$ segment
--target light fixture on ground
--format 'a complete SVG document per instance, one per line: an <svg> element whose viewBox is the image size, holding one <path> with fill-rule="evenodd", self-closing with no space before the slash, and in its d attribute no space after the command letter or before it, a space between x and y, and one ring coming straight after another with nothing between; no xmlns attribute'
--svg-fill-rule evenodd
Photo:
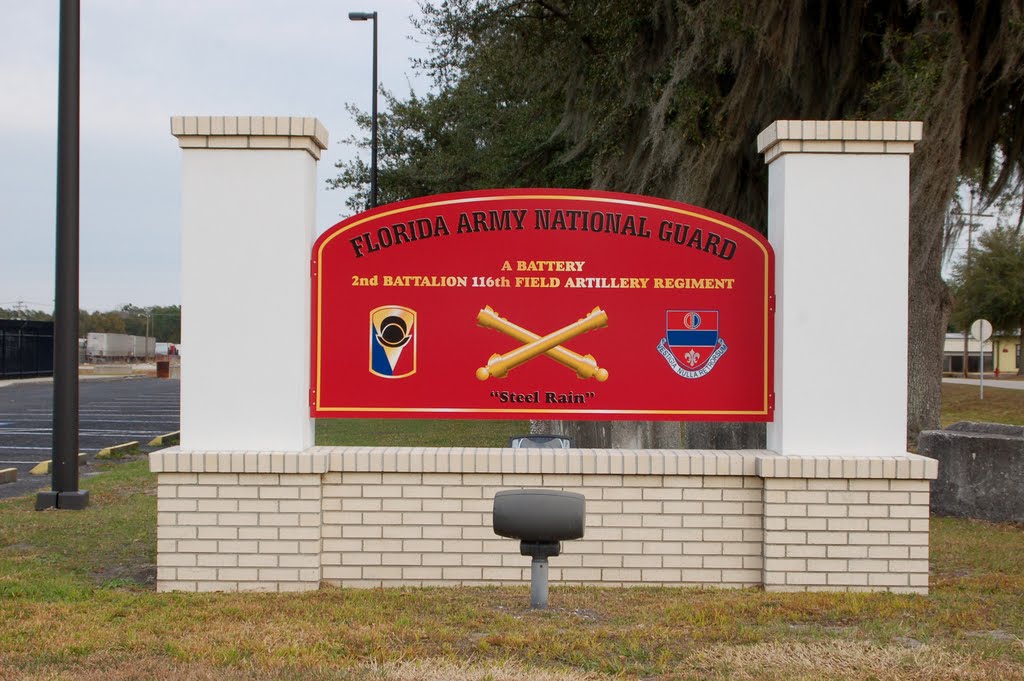
<svg viewBox="0 0 1024 681"><path fill-rule="evenodd" d="M559 556L562 540L581 539L584 535L585 517L585 497L579 493L540 489L503 490L495 495L493 506L493 528L495 533L501 536L520 540L520 554L532 556L531 569L531 609L546 609L548 604L548 557Z"/></svg>
<svg viewBox="0 0 1024 681"><path fill-rule="evenodd" d="M347 15L351 21L372 21L373 25L372 72L373 88L371 118L371 156L370 195L369 208L377 207L377 156L378 138L377 129L378 125L377 102L378 97L377 36L377 11L372 12L351 12Z"/></svg>

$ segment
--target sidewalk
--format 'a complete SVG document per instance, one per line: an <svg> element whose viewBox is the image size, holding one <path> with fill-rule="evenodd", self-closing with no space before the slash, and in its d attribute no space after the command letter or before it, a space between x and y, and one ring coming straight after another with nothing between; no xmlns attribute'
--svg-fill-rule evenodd
<svg viewBox="0 0 1024 681"><path fill-rule="evenodd" d="M985 387L1002 388L1020 390L1024 390L1024 380L1007 380L991 379L986 377L984 381ZM943 377L941 382L953 384L978 386L980 382L978 378L955 378Z"/></svg>

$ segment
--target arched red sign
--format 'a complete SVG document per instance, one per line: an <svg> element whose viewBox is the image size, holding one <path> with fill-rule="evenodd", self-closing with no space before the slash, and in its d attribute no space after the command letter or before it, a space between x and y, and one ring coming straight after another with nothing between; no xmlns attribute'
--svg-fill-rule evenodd
<svg viewBox="0 0 1024 681"><path fill-rule="evenodd" d="M379 207L340 222L319 236L312 253L312 337L311 414L315 417L395 416L399 417L707 420L770 421L773 410L772 376L774 256L767 239L746 225L708 210L658 198L607 192L556 189L518 189L468 192L431 196Z"/></svg>

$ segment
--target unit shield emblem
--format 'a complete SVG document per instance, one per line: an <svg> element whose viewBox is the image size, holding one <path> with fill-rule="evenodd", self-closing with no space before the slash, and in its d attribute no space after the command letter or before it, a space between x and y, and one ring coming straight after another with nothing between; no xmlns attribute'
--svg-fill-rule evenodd
<svg viewBox="0 0 1024 681"><path fill-rule="evenodd" d="M370 312L370 338L369 369L370 373L385 378L403 378L413 375L416 371L417 356L416 329L417 316L415 311L404 306L389 305L376 308Z"/></svg>
<svg viewBox="0 0 1024 681"><path fill-rule="evenodd" d="M667 310L666 315L666 337L662 339L657 348L672 369L680 376L691 379L702 377L711 371L728 348L719 334L719 312L715 310Z"/></svg>

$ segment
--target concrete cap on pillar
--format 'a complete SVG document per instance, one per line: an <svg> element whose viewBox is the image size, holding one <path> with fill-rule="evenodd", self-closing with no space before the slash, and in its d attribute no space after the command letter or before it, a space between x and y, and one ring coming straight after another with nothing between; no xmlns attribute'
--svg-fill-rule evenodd
<svg viewBox="0 0 1024 681"><path fill-rule="evenodd" d="M279 116L172 116L171 121L171 133L178 138L180 148L239 149L304 149L319 161L321 150L328 148L328 131L318 119L311 117Z"/></svg>
<svg viewBox="0 0 1024 681"><path fill-rule="evenodd" d="M923 125L921 121L860 121L838 120L825 121L799 120L779 120L772 123L757 136L757 150L765 155L765 162L769 163L785 153L846 153L869 154L913 154L915 143L922 139Z"/></svg>

